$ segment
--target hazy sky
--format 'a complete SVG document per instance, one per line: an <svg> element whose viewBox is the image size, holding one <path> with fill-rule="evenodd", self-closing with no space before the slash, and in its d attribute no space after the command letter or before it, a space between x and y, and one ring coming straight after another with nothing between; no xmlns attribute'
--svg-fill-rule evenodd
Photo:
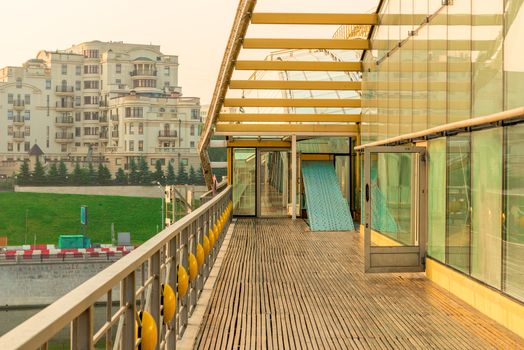
<svg viewBox="0 0 524 350"><path fill-rule="evenodd" d="M239 0L82 0L2 0L1 9L3 14L0 26L0 67L11 65L19 66L28 59L34 58L39 50L44 49L51 50L62 49L81 42L95 40L107 41L111 40L135 43L151 43L160 45L163 53L179 55L179 83L182 87L184 95L200 97L203 104L210 101L218 71ZM375 6L377 0L344 1L338 0L259 0L256 10L267 12L367 12ZM289 30L286 37L329 37L336 28L330 27L315 31L298 26ZM263 36L282 37L282 29L272 26L265 26L262 30L249 32L248 36Z"/></svg>

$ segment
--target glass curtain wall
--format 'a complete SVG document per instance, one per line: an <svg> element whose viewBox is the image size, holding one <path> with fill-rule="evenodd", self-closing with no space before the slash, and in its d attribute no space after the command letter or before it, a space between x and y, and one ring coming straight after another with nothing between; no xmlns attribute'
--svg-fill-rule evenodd
<svg viewBox="0 0 524 350"><path fill-rule="evenodd" d="M452 267L524 302L524 123L511 126L499 127L435 139L428 142L428 256Z"/></svg>
<svg viewBox="0 0 524 350"><path fill-rule="evenodd" d="M522 106L524 98L524 47L522 43L524 16L523 0L498 0L486 1L454 0L451 5L442 5L442 0L385 0L379 12L380 25L375 27L372 37L372 49L367 51L363 58L362 125L362 143L371 142L448 123L491 114L503 110Z"/></svg>

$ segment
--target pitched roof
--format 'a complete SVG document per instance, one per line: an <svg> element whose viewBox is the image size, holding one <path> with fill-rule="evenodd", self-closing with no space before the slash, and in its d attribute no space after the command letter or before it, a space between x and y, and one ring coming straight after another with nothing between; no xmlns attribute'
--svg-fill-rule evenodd
<svg viewBox="0 0 524 350"><path fill-rule="evenodd" d="M29 153L30 156L39 156L44 154L44 153L41 149L36 143L30 150Z"/></svg>

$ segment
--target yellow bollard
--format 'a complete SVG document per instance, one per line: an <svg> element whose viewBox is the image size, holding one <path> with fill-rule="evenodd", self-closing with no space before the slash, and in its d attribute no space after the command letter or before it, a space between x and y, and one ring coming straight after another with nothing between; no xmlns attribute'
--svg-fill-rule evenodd
<svg viewBox="0 0 524 350"><path fill-rule="evenodd" d="M146 311L139 311L138 316L139 320L135 322L135 339L141 339L141 343L139 345L137 349L140 350L151 350L155 349L157 341L157 328L156 323L151 314Z"/></svg>
<svg viewBox="0 0 524 350"><path fill-rule="evenodd" d="M192 253L189 253L188 257L189 277L190 282L192 282L197 278L198 272L198 265L197 261L195 257Z"/></svg>
<svg viewBox="0 0 524 350"><path fill-rule="evenodd" d="M167 324L173 319L176 309L176 296L172 288L169 284L162 284L161 289L162 287L162 295L161 300L162 310L162 314L165 324Z"/></svg>
<svg viewBox="0 0 524 350"><path fill-rule="evenodd" d="M204 235L203 240L203 247L205 256L207 256L209 254L210 248L210 241L208 237L209 236Z"/></svg>
<svg viewBox="0 0 524 350"><path fill-rule="evenodd" d="M179 298L184 298L187 292L188 286L188 276L187 272L184 267L180 265L178 269L178 275L177 282L178 286L177 287Z"/></svg>
<svg viewBox="0 0 524 350"><path fill-rule="evenodd" d="M196 249L196 258L199 270L202 265L203 267L205 257L204 253L204 249L202 245L199 243L198 242Z"/></svg>

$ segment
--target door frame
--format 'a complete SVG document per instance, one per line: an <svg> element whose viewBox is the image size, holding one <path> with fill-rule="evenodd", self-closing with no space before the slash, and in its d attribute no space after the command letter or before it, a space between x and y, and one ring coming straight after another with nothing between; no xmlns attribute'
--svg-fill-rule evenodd
<svg viewBox="0 0 524 350"><path fill-rule="evenodd" d="M257 148L256 151L256 187L256 217L290 217L290 215L286 215L278 216L262 216L262 207L261 203L262 193L262 186L261 165L262 159L261 154L264 152L288 152L288 161L292 160L291 159L292 155L291 149L287 148ZM291 178L288 181L288 188L285 190L289 191L291 185ZM289 204L289 199L286 205L286 211ZM297 182L299 181L298 178L298 171L297 174ZM289 194L289 198L291 198L291 194ZM291 171L291 169L288 170Z"/></svg>
<svg viewBox="0 0 524 350"><path fill-rule="evenodd" d="M425 265L427 234L427 205L426 148L414 146L377 146L375 147L369 147L364 149L365 212L364 235L364 257L365 264L364 268L366 273L384 272L421 272L425 270ZM415 166L412 172L413 177L416 181L415 185L418 189L412 197L412 205L414 205L415 222L414 226L417 245L413 246L372 246L371 243L371 168L371 153L406 153L417 154ZM394 260L397 264L392 263Z"/></svg>

